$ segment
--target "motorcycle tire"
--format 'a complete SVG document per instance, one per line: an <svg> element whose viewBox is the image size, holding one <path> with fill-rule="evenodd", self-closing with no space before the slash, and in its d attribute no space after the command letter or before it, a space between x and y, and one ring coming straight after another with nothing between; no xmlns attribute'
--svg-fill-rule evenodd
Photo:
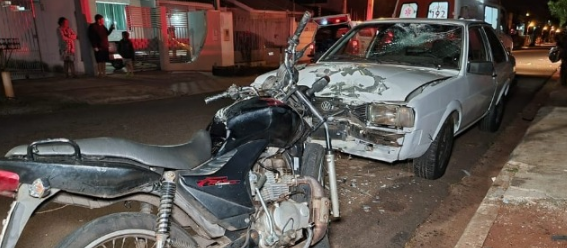
<svg viewBox="0 0 567 248"><path fill-rule="evenodd" d="M303 157L302 155L301 175L309 176L314 178L318 180L324 188L325 176L325 172L326 172L324 164L325 149L321 145L312 143L307 143L304 150ZM328 236L328 229L327 232L323 238L317 243L310 247L319 248L331 248ZM291 198L299 202L304 202L308 200L311 196L307 194L298 194L300 195L295 195Z"/></svg>
<svg viewBox="0 0 567 248"><path fill-rule="evenodd" d="M301 174L303 175L310 176L316 179L323 185L324 185L325 168L324 163L325 149L321 145L312 143L307 143L305 147L304 152L302 159L303 163L301 167Z"/></svg>
<svg viewBox="0 0 567 248"><path fill-rule="evenodd" d="M126 212L107 215L96 219L88 223L67 236L56 248L71 248L75 247L88 248L105 247L104 244L114 241L119 246L130 247L127 242L143 239L147 242L145 247L153 247L151 244L155 242L155 236L156 216L148 214L136 212ZM197 247L197 244L190 235L185 232L181 227L174 223L170 227L171 238L177 242L182 242L184 247Z"/></svg>

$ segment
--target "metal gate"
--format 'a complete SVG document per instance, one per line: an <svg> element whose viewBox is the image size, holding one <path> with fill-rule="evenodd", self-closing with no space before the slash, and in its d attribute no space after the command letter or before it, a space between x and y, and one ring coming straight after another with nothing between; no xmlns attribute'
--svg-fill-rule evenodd
<svg viewBox="0 0 567 248"><path fill-rule="evenodd" d="M160 10L158 8L126 6L126 14L128 30L130 31L130 38L132 41L135 51L135 68L138 70L156 70L160 69L159 45L161 40Z"/></svg>
<svg viewBox="0 0 567 248"><path fill-rule="evenodd" d="M168 35L166 44L169 52L169 63L190 63L195 61L201 52L205 41L207 31L206 20L206 11L193 6L181 4L168 3L161 5L166 8L167 18L166 16L167 34Z"/></svg>
<svg viewBox="0 0 567 248"><path fill-rule="evenodd" d="M259 14L240 14L234 13L233 17L234 33L234 42L235 64L278 65L283 55L283 50L286 46L286 42L290 32L290 22L288 18L284 16L280 17L273 17L269 15Z"/></svg>
<svg viewBox="0 0 567 248"><path fill-rule="evenodd" d="M34 78L46 76L45 72L47 71L48 67L41 58L40 45L38 41L37 30L35 18L30 1L11 1L11 5L3 5L6 3L1 3L0 10L0 40L2 40L0 47L0 63L5 62L6 69L11 72L12 79Z"/></svg>

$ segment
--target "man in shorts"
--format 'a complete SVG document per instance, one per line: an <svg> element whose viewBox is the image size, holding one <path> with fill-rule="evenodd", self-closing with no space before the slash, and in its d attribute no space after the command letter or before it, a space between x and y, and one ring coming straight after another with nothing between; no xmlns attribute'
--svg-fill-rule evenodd
<svg viewBox="0 0 567 248"><path fill-rule="evenodd" d="M109 42L108 37L116 27L113 23L108 30L104 24L104 19L102 15L96 13L95 18L95 22L89 25L88 32L89 39L93 48L95 55L95 59L97 63L97 76L102 77L106 75L106 62L109 62Z"/></svg>

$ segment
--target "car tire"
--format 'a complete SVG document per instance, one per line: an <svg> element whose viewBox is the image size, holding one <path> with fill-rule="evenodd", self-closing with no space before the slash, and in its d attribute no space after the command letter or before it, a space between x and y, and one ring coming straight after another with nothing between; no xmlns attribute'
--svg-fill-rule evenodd
<svg viewBox="0 0 567 248"><path fill-rule="evenodd" d="M498 131L503 119L505 104L505 98L502 97L498 103L494 106L492 106L486 116L481 120L479 124L479 128L481 131L490 132L494 132Z"/></svg>
<svg viewBox="0 0 567 248"><path fill-rule="evenodd" d="M451 116L444 123L439 132L425 153L421 156L413 160L414 175L421 178L433 180L437 179L444 175L445 172L450 159L454 142L454 126Z"/></svg>

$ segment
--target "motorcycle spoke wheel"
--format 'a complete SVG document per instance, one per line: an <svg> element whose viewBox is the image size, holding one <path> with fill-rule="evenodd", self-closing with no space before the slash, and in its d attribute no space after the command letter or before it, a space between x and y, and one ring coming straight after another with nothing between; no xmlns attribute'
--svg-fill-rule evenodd
<svg viewBox="0 0 567 248"><path fill-rule="evenodd" d="M115 213L98 218L84 225L66 237L56 248L72 248L76 247L85 248L149 248L156 247L155 230L157 216L136 212L124 212L122 213ZM171 226L170 237L178 242L186 243L187 247L197 247L195 240L180 226L173 222Z"/></svg>
<svg viewBox="0 0 567 248"><path fill-rule="evenodd" d="M154 232L147 230L143 230L139 229L137 230L122 230L112 233L105 235L94 241L89 245L84 248L147 248L152 248L156 247L155 241Z"/></svg>

